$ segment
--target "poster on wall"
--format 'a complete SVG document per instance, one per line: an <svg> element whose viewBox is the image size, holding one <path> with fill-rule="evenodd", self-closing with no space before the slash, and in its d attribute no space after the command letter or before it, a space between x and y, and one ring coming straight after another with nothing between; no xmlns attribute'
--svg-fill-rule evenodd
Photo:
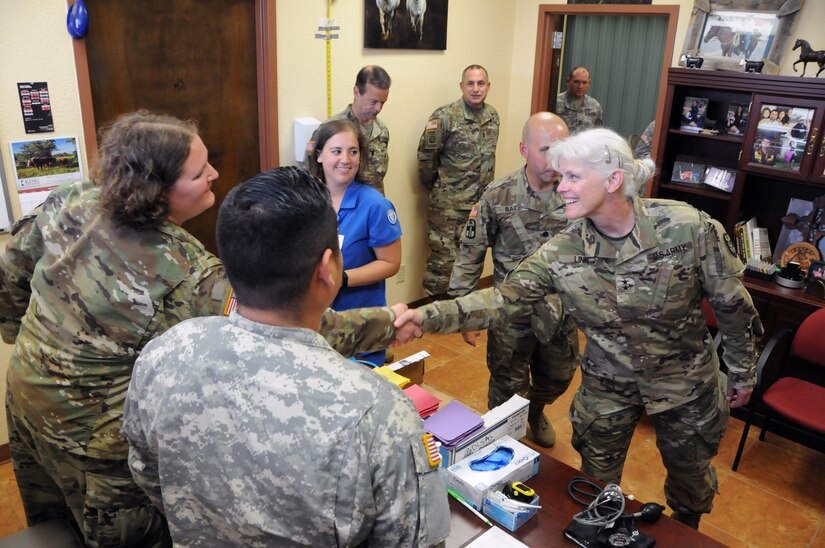
<svg viewBox="0 0 825 548"><path fill-rule="evenodd" d="M365 23L364 28L364 48L422 49L446 50L448 0L379 0L364 0Z"/></svg>
<svg viewBox="0 0 825 548"><path fill-rule="evenodd" d="M10 227L13 221L11 206L10 205L8 189L5 178L5 168L4 170L2 155L0 155L0 232L6 232Z"/></svg>
<svg viewBox="0 0 825 548"><path fill-rule="evenodd" d="M81 181L83 177L79 161L76 137L58 138L11 142L10 147L15 169L16 186L23 216L43 202L51 190L64 183Z"/></svg>
<svg viewBox="0 0 825 548"><path fill-rule="evenodd" d="M19 97L26 134L37 133L53 132L54 128L48 87L46 82L17 83Z"/></svg>

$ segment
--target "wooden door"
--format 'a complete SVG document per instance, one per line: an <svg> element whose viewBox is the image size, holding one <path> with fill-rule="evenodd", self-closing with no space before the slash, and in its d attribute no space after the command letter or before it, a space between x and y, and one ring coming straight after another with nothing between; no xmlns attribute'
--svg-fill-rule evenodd
<svg viewBox="0 0 825 548"><path fill-rule="evenodd" d="M257 52L274 57L274 49L261 48L261 26L271 25L271 37L274 45L274 0L271 4L271 21L255 20L270 12L260 7L268 2L250 0L86 0L90 18L90 30L84 41L94 126L98 127L123 113L139 109L147 109L197 121L211 162L221 175L213 186L217 205L184 225L212 252L217 252L214 232L218 206L230 188L275 163L262 157L259 135L259 114L264 112L259 103L261 61Z"/></svg>

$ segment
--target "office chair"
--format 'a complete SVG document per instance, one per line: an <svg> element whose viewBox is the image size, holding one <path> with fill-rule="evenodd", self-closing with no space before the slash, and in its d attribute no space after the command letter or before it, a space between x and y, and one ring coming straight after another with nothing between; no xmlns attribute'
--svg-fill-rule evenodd
<svg viewBox="0 0 825 548"><path fill-rule="evenodd" d="M766 413L759 439L763 442L768 425L773 421L782 423L807 435L825 440L825 309L820 309L806 318L794 334L790 329L784 329L772 336L757 363L757 384L750 403L747 417L732 469L737 471L752 420L757 406Z"/></svg>

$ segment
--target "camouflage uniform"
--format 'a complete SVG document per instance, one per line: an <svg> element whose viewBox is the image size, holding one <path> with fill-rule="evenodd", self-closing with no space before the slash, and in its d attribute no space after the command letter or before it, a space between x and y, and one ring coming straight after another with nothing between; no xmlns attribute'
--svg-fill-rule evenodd
<svg viewBox="0 0 825 548"><path fill-rule="evenodd" d="M579 106L569 99L567 92L562 92L557 96L556 111L555 113L564 119L569 129L571 135L578 133L586 129L603 126L603 113L602 108L598 101L589 95L584 95L582 103Z"/></svg>
<svg viewBox="0 0 825 548"><path fill-rule="evenodd" d="M654 138L656 122L655 120L649 124L641 135L633 154L634 158L641 159L651 158L651 150Z"/></svg>
<svg viewBox="0 0 825 548"><path fill-rule="evenodd" d="M588 338L582 365L582 385L570 409L574 430L573 444L582 455L582 470L606 482L618 482L633 428L642 410L655 419L658 445L668 472L665 487L668 502L681 518L689 519L709 511L717 484L710 460L716 453L727 415L719 378L719 361L706 326L702 303L703 294L709 300L723 336L729 386L739 389L754 387L756 346L763 329L751 298L739 279L744 269L729 238L719 223L684 203L634 198L636 224L630 235L619 242L603 237L588 220L576 221L523 262L498 288L485 290L454 300L423 306L425 331L448 332L483 328L517 315L552 291L558 293L565 308Z"/></svg>
<svg viewBox="0 0 825 548"><path fill-rule="evenodd" d="M280 546L297 544L312 546L426 546L442 542L449 534L449 510L438 463L430 464L424 442L422 423L410 399L380 376L334 352L318 334L308 329L280 327L253 322L234 312L229 318L200 318L186 321L150 343L137 361L126 403L123 429L131 444L129 463L135 478L158 506L164 508L175 544L218 546Z"/></svg>
<svg viewBox="0 0 825 548"><path fill-rule="evenodd" d="M384 180L388 167L389 160L388 155L389 132L387 126L379 119L375 117L370 134L367 129L358 122L350 103L346 110L332 116L329 120L349 120L358 125L368 142L368 153L360 168L356 178L360 181L374 188L384 195ZM316 129L307 145L306 152L308 161L312 156L314 145L317 140L318 129Z"/></svg>
<svg viewBox="0 0 825 548"><path fill-rule="evenodd" d="M460 252L452 271L449 294L453 297L466 295L477 287L488 247L493 248L494 282L497 287L509 272L553 235L564 229L568 223L564 213L564 199L554 190L547 204L530 188L526 174L526 168L522 168L490 184L470 213L461 241ZM578 338L572 321L565 320L562 333L534 331L531 319L536 321L562 308L556 295L535 305L533 314L488 330L487 365L491 374L488 393L488 407L493 408L517 393L526 395L536 407L551 403L568 388L576 367L574 348L578 349Z"/></svg>
<svg viewBox="0 0 825 548"><path fill-rule="evenodd" d="M138 231L114 225L98 208L99 189L90 182L65 185L51 193L42 207L12 226L12 238L0 260L0 333L6 343L15 344L8 371L7 413L15 472L30 525L60 515L75 519L89 545L145 543L147 539L120 537L135 529L145 532L144 518L154 520L151 504L133 482L125 466L128 446L120 432L123 404L134 361L146 342L178 322L196 316L222 314L227 304L230 290L221 262L186 231L167 221L154 230ZM325 324L345 352L359 346L352 328L366 323L372 331L364 334L371 349L388 345L394 331L385 324L393 316L390 310L375 309L378 317L361 320L362 311L346 316L327 313Z"/></svg>
<svg viewBox="0 0 825 548"><path fill-rule="evenodd" d="M428 223L428 240L431 252L422 284L429 294L441 294L447 291L450 273L457 256L461 233L471 208L480 198L487 185L493 180L495 167L495 151L499 130L499 118L495 109L488 104L477 111L466 106L463 99L437 109L431 116L421 137L418 149L419 175L422 183L430 193Z"/></svg>

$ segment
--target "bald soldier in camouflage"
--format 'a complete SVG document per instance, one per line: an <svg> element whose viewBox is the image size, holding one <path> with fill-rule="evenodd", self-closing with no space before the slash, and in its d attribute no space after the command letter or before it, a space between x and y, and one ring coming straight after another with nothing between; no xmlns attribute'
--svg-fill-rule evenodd
<svg viewBox="0 0 825 548"><path fill-rule="evenodd" d="M431 250L422 285L429 295L443 295L448 289L450 274L458 253L460 236L473 204L477 203L487 185L493 180L495 167L495 152L499 129L499 118L497 110L484 102L491 87L486 69L478 65L470 65L463 71L461 84L462 98L455 102L441 107L431 115L420 140L418 150L418 162L420 181L429 193L428 242Z"/></svg>
<svg viewBox="0 0 825 548"><path fill-rule="evenodd" d="M94 182L67 184L53 191L42 206L14 224L4 255L0 256L0 333L6 343L15 344L8 369L7 414L10 449L28 525L60 517L76 525L88 546L160 545L165 529L164 520L134 482L126 462L128 445L120 432L124 401L134 361L147 342L180 321L196 316L224 314L230 303L230 287L221 262L177 223L211 204L210 183L219 176L208 162L207 151L193 123L139 111L125 115L106 129L93 175ZM394 314L389 310L377 309L373 312L352 311L349 315L327 313L326 328L341 352L353 353L360 340L372 349L386 347L393 337L385 322Z"/></svg>
<svg viewBox="0 0 825 548"><path fill-rule="evenodd" d="M471 211L462 237L459 255L452 272L449 293L451 297L463 296L477 288L488 247L493 249L494 282L497 287L509 272L551 237L567 227L563 198L554 190L559 176L548 164L546 154L552 143L569 135L563 120L554 114L541 112L531 116L524 126L519 149L526 162L524 167L490 184ZM488 330L487 365L490 372L488 407L492 409L517 393L530 399L528 422L534 441L545 448L555 443L554 429L543 413L544 407L557 399L569 386L577 365L574 348L578 349L578 338L572 321L566 320L560 333L547 334L540 319L554 316L562 308L556 295L535 305L533 314ZM464 333L465 341L474 346L476 338L470 333Z"/></svg>
<svg viewBox="0 0 825 548"><path fill-rule="evenodd" d="M582 66L577 66L572 69L567 78L567 91L561 93L557 96L556 113L564 119L567 124L571 135L587 129L603 126L603 114L602 107L596 99L586 94L591 84L591 77L588 69Z"/></svg>
<svg viewBox="0 0 825 548"><path fill-rule="evenodd" d="M635 425L645 412L656 428L657 444L667 471L664 493L676 519L697 528L702 513L709 512L719 484L711 460L716 454L731 408L747 404L756 381L757 342L763 332L759 317L741 278L744 268L721 224L683 202L642 199L634 194L655 168L650 160L634 160L625 139L611 131L597 128L569 138L550 150L551 165L563 175L557 189L567 201L566 215L575 221L523 262L501 285L449 301L441 301L401 315L396 324L413 321L429 332L445 333L485 328L520 315L548 293L558 293L565 310L585 333L586 345L582 365L582 384L572 403L573 445L582 457L582 471L607 483L619 483ZM723 338L728 387L723 386L718 357L705 321L702 298L709 300Z"/></svg>
<svg viewBox="0 0 825 548"><path fill-rule="evenodd" d="M393 384L363 366L337 354L317 332L322 315L342 286L343 259L338 245L337 218L326 186L303 170L289 166L260 174L232 189L220 207L217 229L218 247L238 300L238 309L227 318L198 318L183 322L148 344L136 363L126 403L123 430L130 443L129 464L136 480L168 518L175 545L287 546L429 546L442 542L449 533L449 511L436 449L429 451L421 420L411 400Z"/></svg>
<svg viewBox="0 0 825 548"><path fill-rule="evenodd" d="M353 90L354 95L352 103L343 111L330 117L329 120L345 120L356 121L368 144L368 152L360 165L357 180L374 188L384 195L384 179L388 169L389 158L388 154L389 132L387 126L377 117L387 102L391 83L390 75L381 67L376 65L366 65L358 72ZM318 129L316 129L307 145L307 158L311 158L317 139Z"/></svg>

